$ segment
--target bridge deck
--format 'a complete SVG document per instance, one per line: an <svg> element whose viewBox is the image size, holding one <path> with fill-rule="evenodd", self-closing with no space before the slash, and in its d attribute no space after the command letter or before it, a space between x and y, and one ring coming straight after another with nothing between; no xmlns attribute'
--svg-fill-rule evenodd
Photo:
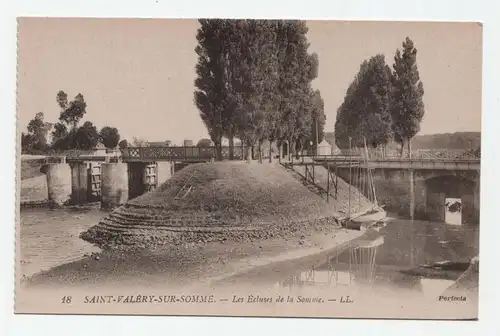
<svg viewBox="0 0 500 336"><path fill-rule="evenodd" d="M80 155L72 153L48 156L44 158L32 158L42 164L55 163L91 161L98 162L142 162L146 163L162 161L185 163L195 163L212 161L216 156L217 152L214 147L130 147L123 150L117 155ZM480 154L476 154L465 151L440 151L436 153L429 151L417 151L413 159L381 155L377 152L371 155L367 166L373 168L404 169L464 170L480 170ZM339 167L356 166L366 166L367 164L361 155L355 153L354 155L302 155L288 162L294 165L327 164ZM244 160L245 147L238 146L233 148L233 160ZM224 160L228 160L230 156L230 147L222 147L218 155Z"/></svg>

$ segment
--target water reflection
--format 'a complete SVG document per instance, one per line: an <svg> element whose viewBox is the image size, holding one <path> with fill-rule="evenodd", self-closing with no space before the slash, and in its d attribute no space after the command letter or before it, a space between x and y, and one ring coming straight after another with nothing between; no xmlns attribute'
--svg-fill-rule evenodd
<svg viewBox="0 0 500 336"><path fill-rule="evenodd" d="M450 276L449 272L444 275L435 272L427 275L421 265L451 261L455 263L470 259L477 252L478 240L478 231L470 230L440 223L401 221L393 221L380 230L369 230L362 238L355 241L344 250L327 256L324 261L308 269L280 281L275 286L281 289L292 290L322 287L334 288L339 286L372 291L383 292L406 292L428 297L439 295L454 283L463 270L458 270ZM421 272L411 272L419 268Z"/></svg>
<svg viewBox="0 0 500 336"><path fill-rule="evenodd" d="M364 239L350 245L346 251L332 255L326 257L326 262L309 270L290 277L279 283L279 288L296 288L312 286L350 286L354 284L370 284L374 282L375 278L376 270L377 252L384 243L384 236L380 235L373 237L373 233L371 239Z"/></svg>

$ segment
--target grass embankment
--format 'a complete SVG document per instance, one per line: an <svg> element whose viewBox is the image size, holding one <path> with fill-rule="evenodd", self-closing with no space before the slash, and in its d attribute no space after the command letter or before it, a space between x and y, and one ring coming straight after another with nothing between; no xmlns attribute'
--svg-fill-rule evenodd
<svg viewBox="0 0 500 336"><path fill-rule="evenodd" d="M317 195L311 192L288 172L279 165L238 162L219 162L190 165L175 175L156 190L130 201L116 210L94 227L81 235L82 239L102 247L117 245L135 245L144 246L221 241L251 241L257 239L283 238L304 229L312 231L338 227L335 218L338 214L333 206ZM175 199L183 187L191 187L191 191L179 199Z"/></svg>

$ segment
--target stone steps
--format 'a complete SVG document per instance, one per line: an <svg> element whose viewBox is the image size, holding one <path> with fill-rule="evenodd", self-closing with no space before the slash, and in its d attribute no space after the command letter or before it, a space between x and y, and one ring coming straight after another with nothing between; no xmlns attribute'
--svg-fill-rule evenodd
<svg viewBox="0 0 500 336"><path fill-rule="evenodd" d="M213 227L216 222L214 221L202 221L192 220L158 219L149 219L145 220L141 218L136 218L132 216L125 216L118 214L111 213L107 218L107 219L119 224L131 226L135 226L156 227L160 226L165 227L175 227L182 226L193 227L197 225L209 225L209 227ZM221 227L227 227L234 226L234 223L230 224L229 223L217 222L217 225Z"/></svg>
<svg viewBox="0 0 500 336"><path fill-rule="evenodd" d="M149 232L153 230L157 231L178 232L208 232L206 233L215 232L240 231L257 231L265 229L265 227L226 227L222 226L212 227L177 227L165 225L158 226L138 225L130 226L117 223L105 218L99 223L99 227L101 228L118 232L145 231Z"/></svg>

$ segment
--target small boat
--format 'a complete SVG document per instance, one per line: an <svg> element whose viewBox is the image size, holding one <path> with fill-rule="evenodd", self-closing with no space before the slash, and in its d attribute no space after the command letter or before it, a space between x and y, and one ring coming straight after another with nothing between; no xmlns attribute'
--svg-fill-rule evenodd
<svg viewBox="0 0 500 336"><path fill-rule="evenodd" d="M379 206L377 199L371 170L368 166L368 151L366 145L366 139L365 142L365 161L367 168L367 183L368 185L366 189L369 195L368 198L373 204L368 208L353 214L349 214L347 218L344 219L344 225L347 229L362 230L374 227L379 229L386 225L387 214L383 206Z"/></svg>
<svg viewBox="0 0 500 336"><path fill-rule="evenodd" d="M385 226L386 221L387 217L386 211L382 209L384 208L379 207L375 207L361 214L355 215L347 218L344 225L347 229L362 230L368 229L368 228Z"/></svg>

